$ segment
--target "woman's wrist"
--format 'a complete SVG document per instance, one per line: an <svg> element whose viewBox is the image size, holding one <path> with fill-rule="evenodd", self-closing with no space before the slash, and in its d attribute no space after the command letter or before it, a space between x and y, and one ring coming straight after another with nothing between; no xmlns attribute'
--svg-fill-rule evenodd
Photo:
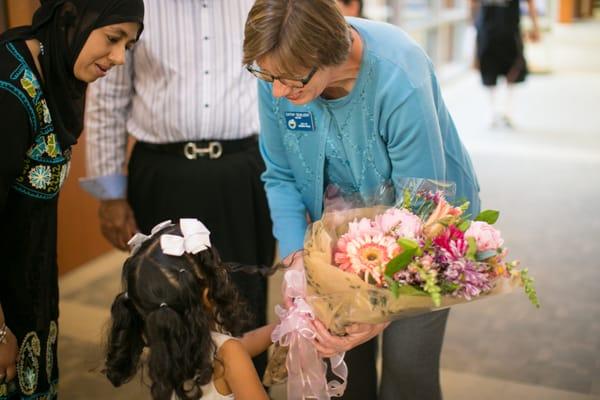
<svg viewBox="0 0 600 400"><path fill-rule="evenodd" d="M8 333L11 332L5 323L6 322L0 322L0 344L6 344L7 342Z"/></svg>

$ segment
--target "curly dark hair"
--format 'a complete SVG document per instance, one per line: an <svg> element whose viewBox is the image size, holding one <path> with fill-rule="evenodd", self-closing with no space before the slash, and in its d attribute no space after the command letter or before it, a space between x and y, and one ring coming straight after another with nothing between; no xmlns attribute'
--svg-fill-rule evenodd
<svg viewBox="0 0 600 400"><path fill-rule="evenodd" d="M211 337L211 332L220 328L235 336L240 336L249 325L247 308L238 296L238 291L230 279L230 266L221 261L216 249L209 248L194 255L186 253L178 257L164 254L160 245L160 235L165 234L182 235L179 226L172 225L163 229L144 242L138 252L126 260L122 274L123 292L116 296L111 309L112 322L109 331L106 352L106 376L116 388L131 379L141 367L146 366L151 383L151 394L154 400L169 400L174 392L180 399L199 399L202 395L201 386L210 382L213 372L213 360L216 349ZM142 362L140 357L145 346L150 348L149 357Z"/></svg>

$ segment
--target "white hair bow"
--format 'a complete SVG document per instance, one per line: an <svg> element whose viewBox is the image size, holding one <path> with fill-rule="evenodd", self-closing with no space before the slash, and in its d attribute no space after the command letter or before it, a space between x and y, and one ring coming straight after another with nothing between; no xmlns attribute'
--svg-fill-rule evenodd
<svg viewBox="0 0 600 400"><path fill-rule="evenodd" d="M208 248L211 247L209 236L210 236L210 232L198 219L180 219L180 227L183 237L178 235L166 234L161 235L160 240L161 247L164 254L175 256L180 256L184 254L184 252L195 254Z"/></svg>
<svg viewBox="0 0 600 400"><path fill-rule="evenodd" d="M156 225L151 231L150 235L146 235L139 232L134 235L127 243L130 248L131 255L135 255L143 243L149 239L155 234L164 228L169 226L173 226L171 220L166 220Z"/></svg>

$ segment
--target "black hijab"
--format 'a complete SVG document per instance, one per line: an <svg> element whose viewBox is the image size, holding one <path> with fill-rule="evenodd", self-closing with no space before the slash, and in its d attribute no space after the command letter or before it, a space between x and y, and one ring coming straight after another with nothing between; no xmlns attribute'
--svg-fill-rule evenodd
<svg viewBox="0 0 600 400"><path fill-rule="evenodd" d="M53 122L54 128L61 145L65 149L76 143L83 128L83 116L87 83L78 80L74 75L73 70L75 62L90 34L94 30L109 25L127 22L135 22L140 24L139 36L143 28L144 7L143 0L42 0L41 5L33 15L32 25L11 29L0 35L0 44L16 40L38 39L43 44L39 59L44 77L43 88Z"/></svg>

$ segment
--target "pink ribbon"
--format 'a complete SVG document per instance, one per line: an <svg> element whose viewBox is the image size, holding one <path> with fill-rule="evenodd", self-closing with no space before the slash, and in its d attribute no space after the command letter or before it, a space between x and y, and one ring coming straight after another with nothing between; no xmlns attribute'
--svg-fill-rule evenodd
<svg viewBox="0 0 600 400"><path fill-rule="evenodd" d="M288 347L286 366L288 374L287 395L287 400L302 400L306 398L321 400L328 400L332 397L341 397L346 389L347 367L344 361L344 353L337 354L330 358L331 370L341 381L334 380L327 382L327 365L319 355L312 342L316 335L312 323L315 318L312 308L305 300L306 294L306 280L302 263L294 263L284 274L283 289L285 298L293 305L288 309L276 305L275 311L281 321L274 330L271 337L273 342L278 342L282 346Z"/></svg>

